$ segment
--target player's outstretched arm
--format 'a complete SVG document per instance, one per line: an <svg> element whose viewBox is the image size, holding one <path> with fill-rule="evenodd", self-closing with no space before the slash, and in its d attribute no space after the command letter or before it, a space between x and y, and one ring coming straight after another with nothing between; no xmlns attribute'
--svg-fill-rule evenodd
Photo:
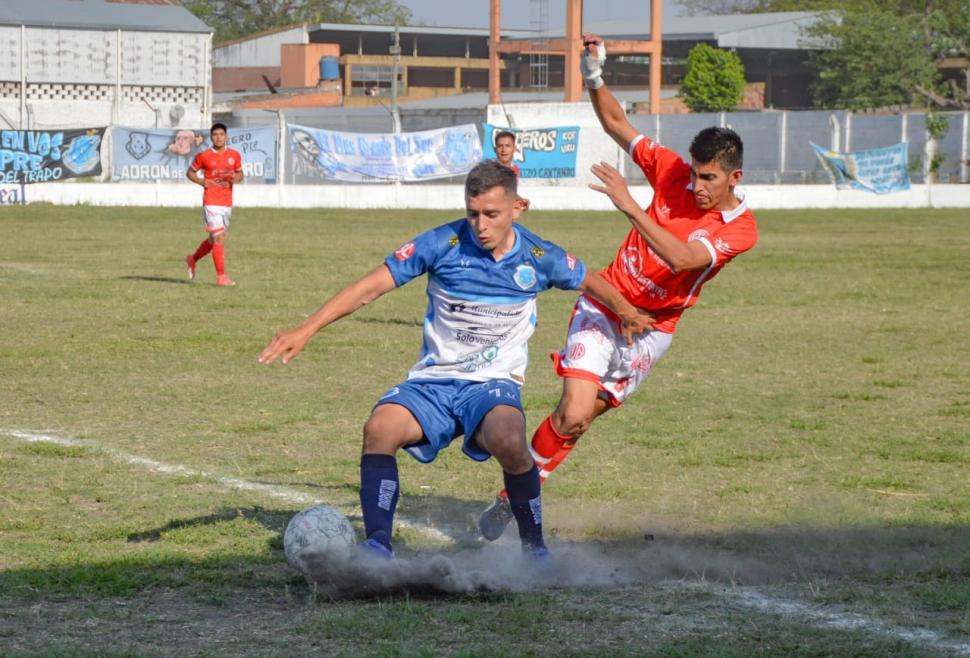
<svg viewBox="0 0 970 658"><path fill-rule="evenodd" d="M705 268L712 264L711 254L700 241L683 242L654 222L633 198L625 180L619 171L605 162L592 165L592 173L602 181L603 185L590 184L589 187L608 196L617 209L624 213L656 254L663 259L674 273Z"/></svg>
<svg viewBox="0 0 970 658"><path fill-rule="evenodd" d="M299 325L291 329L278 332L259 355L258 362L264 364L270 364L280 357L284 365L300 353L311 337L321 329L343 317L351 314L363 306L374 301L387 292L397 287L387 265L382 264L363 277L345 287Z"/></svg>
<svg viewBox="0 0 970 658"><path fill-rule="evenodd" d="M599 274L594 272L588 272L580 286L580 290L601 302L613 311L623 322L622 331L628 345L632 344L634 335L653 329L655 319L654 315L631 304L618 290Z"/></svg>
<svg viewBox="0 0 970 658"><path fill-rule="evenodd" d="M595 112L605 132L624 150L628 150L631 142L639 133L629 122L623 109L602 80L602 69L606 60L606 52L605 43L601 37L589 32L582 34L584 49L580 59L580 68Z"/></svg>

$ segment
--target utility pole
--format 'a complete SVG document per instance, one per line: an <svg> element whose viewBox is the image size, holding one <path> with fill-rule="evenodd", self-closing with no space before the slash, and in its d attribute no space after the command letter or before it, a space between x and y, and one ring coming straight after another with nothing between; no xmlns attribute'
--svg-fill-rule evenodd
<svg viewBox="0 0 970 658"><path fill-rule="evenodd" d="M391 111L394 128L394 133L397 134L401 132L401 124L397 101L398 91L398 81L400 57L401 51L399 33L399 26L395 22L394 41L390 48L389 52L393 57L393 68L391 84Z"/></svg>

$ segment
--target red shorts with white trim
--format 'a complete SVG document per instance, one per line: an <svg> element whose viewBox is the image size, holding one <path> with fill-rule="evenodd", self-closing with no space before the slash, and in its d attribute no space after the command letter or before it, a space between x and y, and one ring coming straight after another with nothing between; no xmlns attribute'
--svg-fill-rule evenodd
<svg viewBox="0 0 970 658"><path fill-rule="evenodd" d="M645 332L636 336L632 345L627 345L622 334L619 321L603 312L599 307L585 296L580 296L575 305L568 330L565 346L561 352L552 355L559 376L586 379L597 383L603 396L615 407L623 403L643 382L668 349L672 341L672 334L656 331Z"/></svg>
<svg viewBox="0 0 970 658"><path fill-rule="evenodd" d="M226 231L229 227L232 210L232 206L203 205L202 210L203 223L206 231L212 234L220 233Z"/></svg>

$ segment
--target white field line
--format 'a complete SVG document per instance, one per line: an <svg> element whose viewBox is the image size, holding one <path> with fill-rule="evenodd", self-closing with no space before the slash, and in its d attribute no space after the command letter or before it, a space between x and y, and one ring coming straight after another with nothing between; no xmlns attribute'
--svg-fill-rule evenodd
<svg viewBox="0 0 970 658"><path fill-rule="evenodd" d="M925 629L902 628L876 621L855 613L826 611L810 604L772 597L751 589L729 590L741 604L768 614L801 618L816 626L847 630L856 630L888 638L907 641L915 645L929 648L938 651L959 655L970 655L970 642L948 639L940 633Z"/></svg>
<svg viewBox="0 0 970 658"><path fill-rule="evenodd" d="M107 455L115 461L140 467L150 472L181 476L200 477L215 483L224 488L258 492L291 503L306 505L327 502L310 494L282 486L249 481L243 479L219 475L206 471L175 464L171 464L109 448L93 441L75 439L31 431L0 428L0 434L29 443L48 443L68 447L76 447ZM434 527L396 517L395 521L399 526L409 528L437 541L454 542L455 538Z"/></svg>

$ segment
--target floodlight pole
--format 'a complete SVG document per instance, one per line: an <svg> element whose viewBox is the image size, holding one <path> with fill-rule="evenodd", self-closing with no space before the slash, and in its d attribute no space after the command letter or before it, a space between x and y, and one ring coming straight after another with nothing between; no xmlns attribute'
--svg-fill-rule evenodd
<svg viewBox="0 0 970 658"><path fill-rule="evenodd" d="M401 51L399 33L399 26L395 22L394 37L394 41L389 50L390 53L393 57L393 69L391 85L391 111L394 128L394 133L397 134L401 132L401 125L397 102L398 90L398 75Z"/></svg>

